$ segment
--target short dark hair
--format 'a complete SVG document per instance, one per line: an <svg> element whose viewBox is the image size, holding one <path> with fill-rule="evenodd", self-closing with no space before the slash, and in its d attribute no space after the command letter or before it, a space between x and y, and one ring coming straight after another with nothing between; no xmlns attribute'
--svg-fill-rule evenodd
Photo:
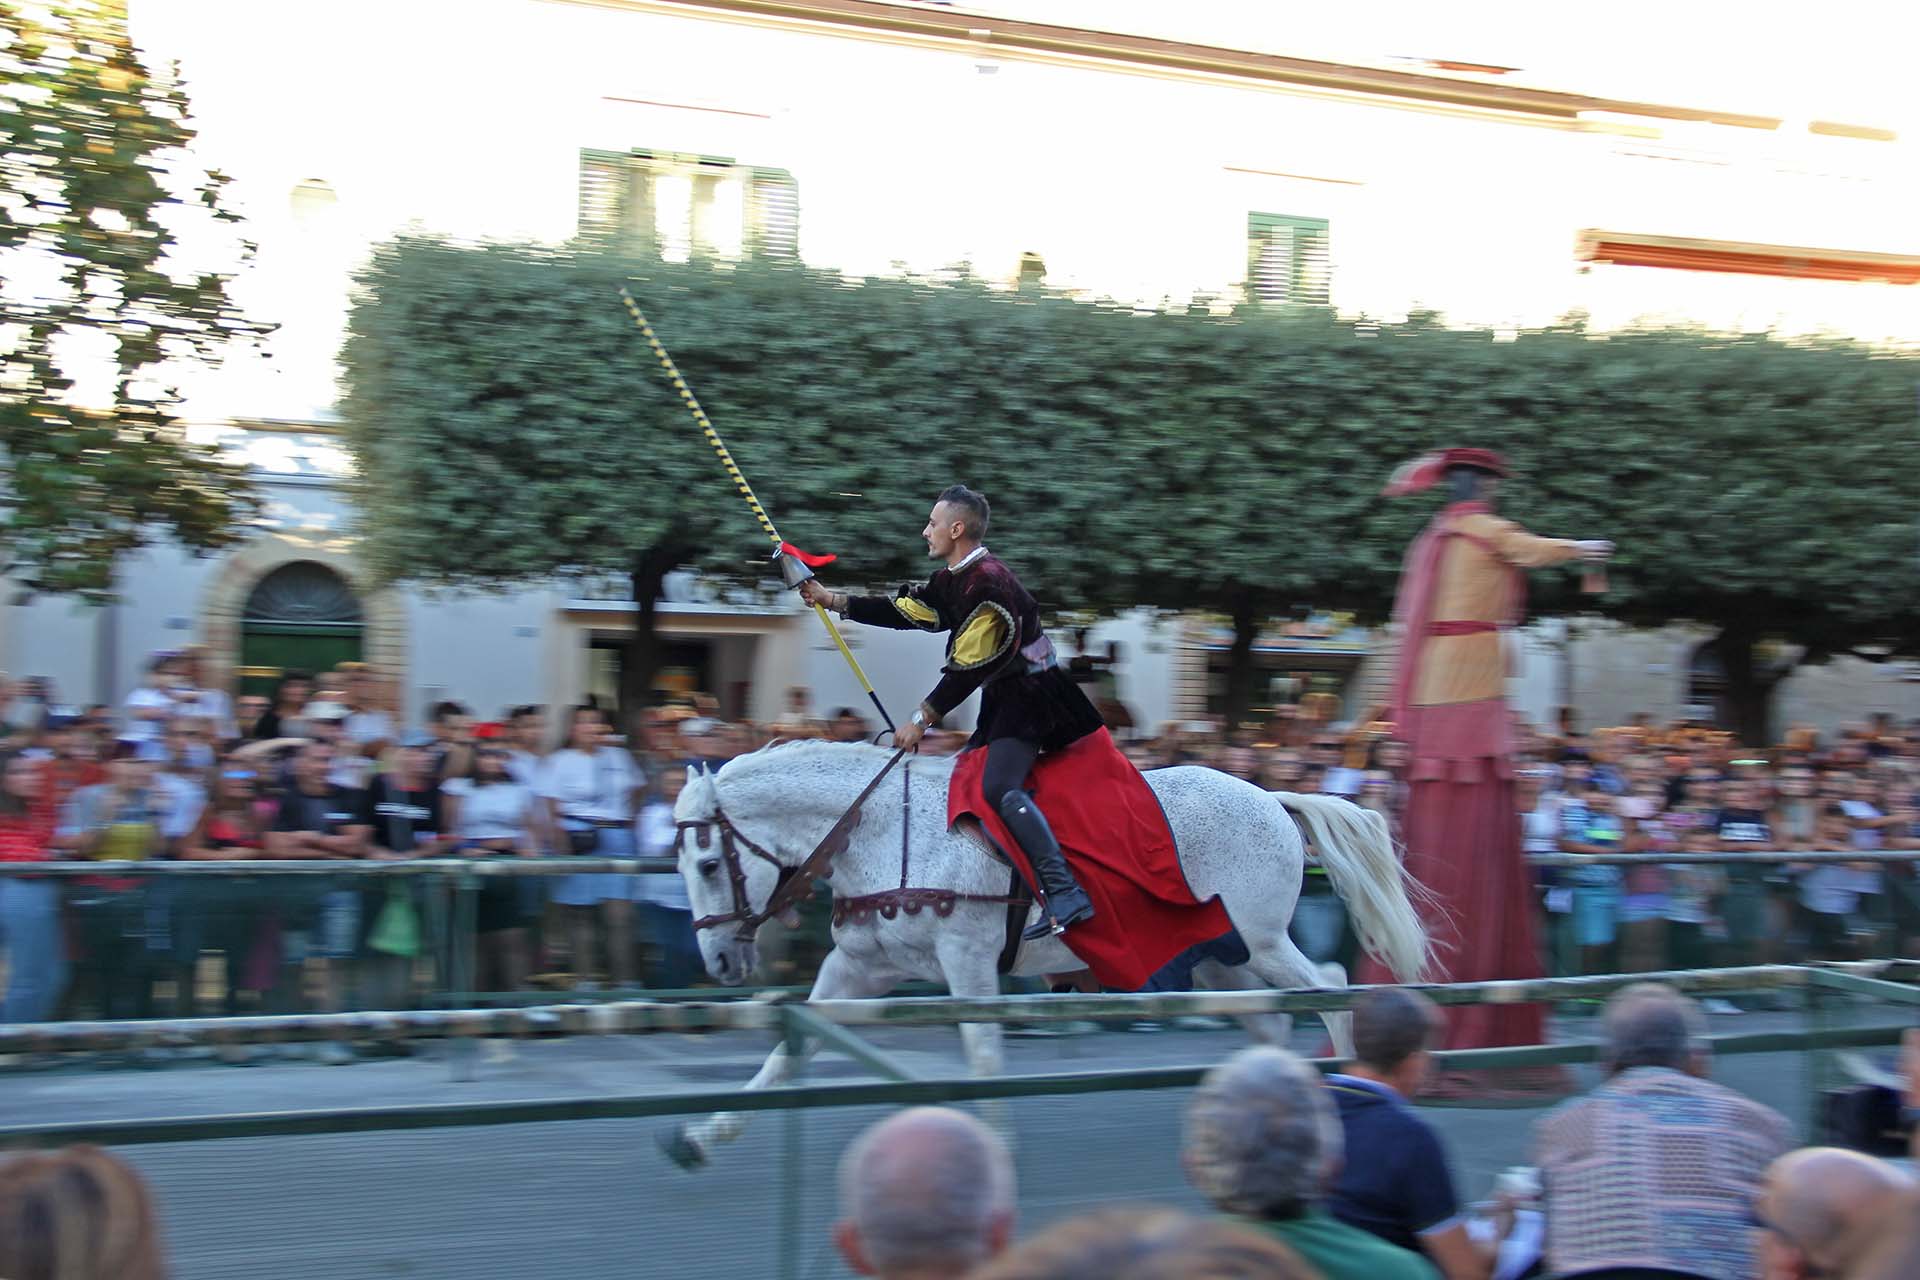
<svg viewBox="0 0 1920 1280"><path fill-rule="evenodd" d="M1704 1021L1696 1003L1670 986L1644 981L1618 991L1608 1001L1602 1014L1603 1061L1615 1072L1641 1067L1661 1067L1682 1071L1690 1062L1704 1034Z"/></svg>
<svg viewBox="0 0 1920 1280"><path fill-rule="evenodd" d="M946 503L963 511L962 521L968 538L977 541L985 537L990 519L990 506L985 495L964 485L956 484L944 489L938 496L937 503Z"/></svg>
<svg viewBox="0 0 1920 1280"><path fill-rule="evenodd" d="M430 712L430 720L435 723L441 723L458 716L467 716L471 714L468 708L460 702L451 700L444 700L433 705Z"/></svg>
<svg viewBox="0 0 1920 1280"><path fill-rule="evenodd" d="M1416 1054L1428 1048L1437 1030L1437 1011L1431 1000L1416 992L1400 988L1384 988L1370 992L1354 1003L1352 1029L1356 1061L1377 1071L1391 1072Z"/></svg>
<svg viewBox="0 0 1920 1280"><path fill-rule="evenodd" d="M22 818L28 815L29 806L26 801L5 790L4 786L0 786L0 817L11 818ZM12 766L15 761L23 758L24 753L19 751L0 752L0 778L4 778L4 773Z"/></svg>

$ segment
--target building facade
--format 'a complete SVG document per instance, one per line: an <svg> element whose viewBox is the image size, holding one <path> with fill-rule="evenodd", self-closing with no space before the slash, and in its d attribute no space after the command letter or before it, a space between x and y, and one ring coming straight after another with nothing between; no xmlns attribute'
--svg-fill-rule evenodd
<svg viewBox="0 0 1920 1280"><path fill-rule="evenodd" d="M1582 312L1600 329L1650 319L1911 344L1919 339L1920 226L1908 216L1920 172L1901 121L1832 119L1773 104L1623 96L1542 86L1493 64L1298 57L1256 5L1219 8L1204 40L1152 6L1073 7L1005 0L989 14L930 4L827 0L769 6L745 0L360 0L262 11L244 0L133 0L134 37L155 61L177 60L201 129L196 161L232 174L231 198L262 248L234 292L252 316L280 324L263 354L186 377L191 425L247 460L270 496L261 525L238 549L204 560L159 547L125 564L120 604L96 610L53 599L5 606L0 661L10 672L53 676L69 701L119 701L151 652L202 642L221 678L236 687L297 665L360 657L385 671L409 716L445 696L490 715L507 704L611 696L632 602L555 586L489 594L437 594L370 583L356 557L345 458L332 431L340 346L357 268L374 244L414 226L469 239L562 242L580 233L640 235L666 256L776 254L858 275L968 267L983 278L1153 306L1251 297L1389 319L1428 309L1460 323L1518 330ZM680 580L664 604L671 680L713 691L732 713L775 719L788 685L811 685L820 711L862 699L810 617ZM1597 718L1674 711L1700 694L1693 636L1624 636L1548 622L1530 630L1514 696L1537 717L1569 699ZM1143 723L1199 718L1218 706L1226 640L1208 619L1141 615L1093 626L1089 647L1119 643L1118 689ZM1328 689L1358 715L1378 677L1382 640L1318 618L1275 627L1257 648L1268 697ZM1920 710L1901 671L1858 664L1794 676L1783 713L1829 720L1863 709ZM852 636L892 706L911 706L939 654L931 636ZM1120 31L1041 24L1031 16L1065 11L1144 20Z"/></svg>

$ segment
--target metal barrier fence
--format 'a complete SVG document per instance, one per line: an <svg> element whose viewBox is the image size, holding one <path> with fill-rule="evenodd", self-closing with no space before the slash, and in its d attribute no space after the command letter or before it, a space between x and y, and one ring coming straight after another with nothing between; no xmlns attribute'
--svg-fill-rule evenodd
<svg viewBox="0 0 1920 1280"><path fill-rule="evenodd" d="M427 1011L396 1021L365 1015L25 1027L0 1031L0 1050L129 1044L158 1035L188 1042L389 1033L444 1040L491 1032L526 1037L746 1032L796 1045L811 1036L852 1057L877 1080L796 1084L751 1094L707 1087L614 1096L570 1096L0 1125L0 1144L45 1146L84 1141L124 1148L156 1178L169 1201L213 1214L233 1202L236 1160L258 1181L292 1177L317 1151L368 1173L405 1161L512 1160L577 1169L558 1180L577 1198L611 1159L628 1197L652 1223L656 1204L698 1206L702 1216L653 1223L649 1247L654 1274L841 1276L824 1246L831 1205L831 1168L842 1144L880 1108L929 1103L1005 1103L1015 1128L1034 1137L1036 1150L1021 1152L1023 1188L1050 1186L1069 1174L1095 1184L1095 1194L1178 1200L1177 1121L1184 1094L1205 1072L1206 1063L1028 1072L987 1079L921 1074L871 1039L902 1027L942 1027L965 1021L1046 1023L1304 1012L1349 1008L1362 989L1097 996L907 997L801 1005L789 1000L635 1001L528 1009ZM1697 995L1765 991L1793 995L1801 1008L1800 1025L1710 1037L1717 1059L1794 1053L1806 1057L1800 1129L1817 1132L1817 1093L1835 1077L1828 1059L1834 1051L1893 1045L1920 1009L1920 961L1892 961L1423 987L1440 1004L1590 1001L1652 976ZM727 1171L702 1183L665 1168L633 1124L718 1110L774 1112L774 1125L721 1155ZM1592 1062L1599 1046L1579 1040L1557 1044L1439 1054L1442 1070L1520 1069ZM259 1266L258 1258L226 1264L217 1222L195 1222L196 1261L181 1280L219 1280ZM396 1217L372 1195L359 1210L386 1221L398 1239L431 1219L483 1219L486 1206L402 1206ZM608 1256L586 1263L560 1249L550 1271L520 1264L520 1276L633 1274L630 1264ZM403 1268L412 1275L462 1274L468 1263L453 1255L444 1272L417 1260ZM1047 1197L1046 1214L1072 1211L1088 1196ZM1091 1146L1131 1153L1131 1161L1081 1159ZM431 1146L408 1144L402 1135L428 1129L445 1135ZM744 1178L760 1189L761 1198L727 1202ZM339 1234L342 1222L331 1214L315 1231ZM280 1266L283 1277L324 1273L317 1269ZM178 1149L178 1156L141 1156L148 1148ZM724 1253L714 1254L708 1233L726 1240ZM236 1219L226 1230L245 1234L250 1224ZM1789 1074L1770 1065L1765 1080Z"/></svg>
<svg viewBox="0 0 1920 1280"><path fill-rule="evenodd" d="M381 982L345 975L366 989L335 1001L339 1008L454 1007L523 1003L541 998L477 979L482 897L513 891L535 912L552 877L590 874L672 873L671 860L586 858L380 861L79 862L0 864L0 878L37 878L59 886L76 963L68 1010L120 1018L199 1017L211 1003L228 1014L292 1012L309 1006L310 960L386 960L372 934L389 909L412 915L412 954L393 957ZM1920 932L1920 885L1912 870L1920 851L1686 853L1535 856L1531 861L1541 877L1701 867L1717 878L1714 926L1675 925L1652 959L1579 945L1572 911L1544 913L1543 943L1552 973L1571 977L1587 969L1729 967L1779 961L1884 957L1901 953ZM1358 944L1323 876L1310 874L1296 918L1295 937L1315 960L1338 960L1352 969ZM1798 898L1801 873L1823 867L1842 873L1858 864L1873 864L1880 892L1858 894L1859 906L1846 916L1814 916ZM828 945L824 889L790 947L772 982L801 986ZM664 951L643 929L639 983L606 996L685 990L705 975L663 970ZM343 925L329 915L328 898L357 898L354 918ZM1564 890L1569 897L1603 891L1575 885ZM1683 929L1697 954L1679 951Z"/></svg>

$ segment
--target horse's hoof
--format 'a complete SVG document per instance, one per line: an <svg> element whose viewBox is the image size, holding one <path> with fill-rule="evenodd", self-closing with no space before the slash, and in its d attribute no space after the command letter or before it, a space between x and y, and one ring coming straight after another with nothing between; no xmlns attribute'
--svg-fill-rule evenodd
<svg viewBox="0 0 1920 1280"><path fill-rule="evenodd" d="M705 1149L688 1135L686 1128L682 1126L660 1134L656 1140L664 1155L683 1171L694 1172L704 1167L708 1161Z"/></svg>

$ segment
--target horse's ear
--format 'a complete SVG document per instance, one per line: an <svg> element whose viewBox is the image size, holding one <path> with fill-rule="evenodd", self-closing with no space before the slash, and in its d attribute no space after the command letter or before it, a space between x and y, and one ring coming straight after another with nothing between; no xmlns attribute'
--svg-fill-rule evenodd
<svg viewBox="0 0 1920 1280"><path fill-rule="evenodd" d="M691 786L697 784L703 776L704 770L702 765L694 764L687 767L687 783Z"/></svg>

